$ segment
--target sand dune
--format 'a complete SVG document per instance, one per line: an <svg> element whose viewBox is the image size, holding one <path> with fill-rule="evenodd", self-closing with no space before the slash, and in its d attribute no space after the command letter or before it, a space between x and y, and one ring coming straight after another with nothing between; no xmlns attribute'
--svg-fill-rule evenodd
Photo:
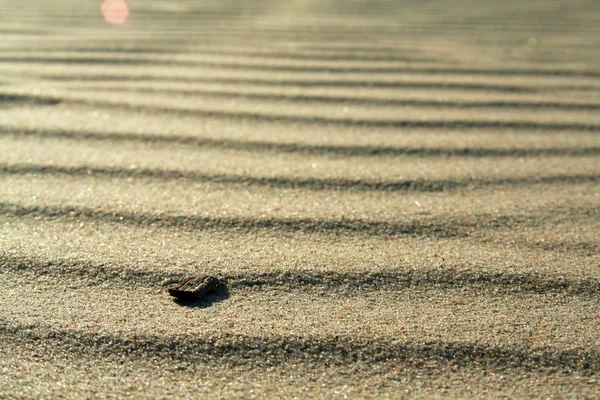
<svg viewBox="0 0 600 400"><path fill-rule="evenodd" d="M595 0L506 2L340 1L222 1L128 2L132 18L123 26L112 26L103 20L99 3L64 0L48 3L32 0L17 3L0 0L0 321L0 397L15 398L423 398L596 398L600 396L600 139L600 4ZM196 273L219 276L227 285L196 303L177 303L167 293L168 286Z"/></svg>

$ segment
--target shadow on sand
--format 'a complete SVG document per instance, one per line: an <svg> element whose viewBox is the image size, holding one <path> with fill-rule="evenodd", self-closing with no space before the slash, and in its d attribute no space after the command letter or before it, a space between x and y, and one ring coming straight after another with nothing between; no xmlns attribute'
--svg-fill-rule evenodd
<svg viewBox="0 0 600 400"><path fill-rule="evenodd" d="M190 301L188 300L174 299L175 303L183 307L192 308L206 308L210 307L215 304L227 300L230 296L230 292L227 285L224 281L211 292L200 300L194 300Z"/></svg>

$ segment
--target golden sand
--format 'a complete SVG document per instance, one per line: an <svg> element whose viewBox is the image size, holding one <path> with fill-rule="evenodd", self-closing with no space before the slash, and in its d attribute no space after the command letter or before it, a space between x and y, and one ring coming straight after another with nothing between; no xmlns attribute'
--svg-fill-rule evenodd
<svg viewBox="0 0 600 400"><path fill-rule="evenodd" d="M449 2L277 2L127 2L128 19L114 18L110 8L123 2L90 2L0 2L0 398L600 398L600 68L600 6L597 1ZM228 284L196 302L180 304L166 290L183 278L197 275L217 275Z"/></svg>

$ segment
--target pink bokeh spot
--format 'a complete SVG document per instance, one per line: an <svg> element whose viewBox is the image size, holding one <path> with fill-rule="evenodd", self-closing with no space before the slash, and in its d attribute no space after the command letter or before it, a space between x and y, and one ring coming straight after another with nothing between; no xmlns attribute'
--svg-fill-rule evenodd
<svg viewBox="0 0 600 400"><path fill-rule="evenodd" d="M101 6L101 10L104 17L107 22L113 24L117 25L121 25L125 23L128 19L130 14L129 9L127 5L124 0L104 0Z"/></svg>

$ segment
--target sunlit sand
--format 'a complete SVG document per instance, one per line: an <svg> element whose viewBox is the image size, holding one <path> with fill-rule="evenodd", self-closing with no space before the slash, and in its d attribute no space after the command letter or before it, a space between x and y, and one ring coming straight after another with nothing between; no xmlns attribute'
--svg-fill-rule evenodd
<svg viewBox="0 0 600 400"><path fill-rule="evenodd" d="M0 395L6 398L600 398L600 252L600 3L592 0L423 2L107 1L0 2Z"/></svg>

